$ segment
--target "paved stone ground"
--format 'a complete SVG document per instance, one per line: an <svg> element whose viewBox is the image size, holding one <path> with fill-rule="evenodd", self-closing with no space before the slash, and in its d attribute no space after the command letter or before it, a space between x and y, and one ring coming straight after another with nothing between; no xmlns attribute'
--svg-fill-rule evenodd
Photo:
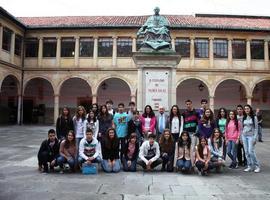
<svg viewBox="0 0 270 200"><path fill-rule="evenodd" d="M94 199L127 200L171 200L194 199L224 199L228 200L237 199L270 199L270 166L269 162L270 158L270 130L264 130L264 143L257 143L257 155L262 164L262 172L258 174L243 172L243 168L232 170L226 169L224 173L220 174L213 173L206 177L201 177L196 174L184 175L177 173L155 172L145 173L140 170L134 173L121 172L117 174L107 174L101 171L98 175L64 174L53 173L45 175L38 172L36 155L41 142L47 135L47 130L52 127L16 126L0 127L0 200L50 200L85 199L90 200Z"/></svg>

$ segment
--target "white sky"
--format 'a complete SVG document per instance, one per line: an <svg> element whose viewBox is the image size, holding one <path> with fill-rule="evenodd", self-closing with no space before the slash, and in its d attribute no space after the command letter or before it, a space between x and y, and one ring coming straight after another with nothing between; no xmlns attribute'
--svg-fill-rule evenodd
<svg viewBox="0 0 270 200"><path fill-rule="evenodd" d="M219 14L249 15L270 16L270 0L184 0L186 1L180 0L1 0L0 6L2 7L14 16L18 17L23 16L87 16L118 15L149 15L153 14L153 8L158 5L161 9L160 14L174 14L179 15L183 14L192 15L196 13Z"/></svg>

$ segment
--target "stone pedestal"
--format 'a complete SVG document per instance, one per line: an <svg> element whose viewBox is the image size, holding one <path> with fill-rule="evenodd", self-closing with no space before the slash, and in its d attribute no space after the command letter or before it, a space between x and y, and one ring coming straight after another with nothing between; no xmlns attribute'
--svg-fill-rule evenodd
<svg viewBox="0 0 270 200"><path fill-rule="evenodd" d="M176 104L176 83L175 79L176 73L176 68L180 61L180 55L178 55L172 51L170 52L137 52L133 53L133 59L135 63L138 68L138 79L137 102L137 108L139 111L143 111L145 105L150 105L154 110L158 110L158 106L164 106L166 110L170 109L172 105Z"/></svg>

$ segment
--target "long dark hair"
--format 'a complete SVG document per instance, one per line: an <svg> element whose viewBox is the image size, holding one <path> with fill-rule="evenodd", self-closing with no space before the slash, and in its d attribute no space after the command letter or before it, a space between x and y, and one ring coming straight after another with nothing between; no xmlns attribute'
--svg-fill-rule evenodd
<svg viewBox="0 0 270 200"><path fill-rule="evenodd" d="M243 108L248 107L250 108L250 113L249 115L252 119L253 125L255 128L255 116L254 112L252 108L248 103L247 105L243 106L245 107ZM246 112L244 110L243 122L246 120L247 116ZM244 126L244 123L243 124Z"/></svg>
<svg viewBox="0 0 270 200"><path fill-rule="evenodd" d="M82 118L81 116L82 120L85 120L86 116L86 111L84 107L82 106L78 106L76 112L76 120L79 120L80 116L79 114L79 110L83 109L81 110L83 110Z"/></svg>
<svg viewBox="0 0 270 200"><path fill-rule="evenodd" d="M173 105L171 108L170 113L170 122L171 122L174 116L173 111L174 106L177 110L177 113L176 114L179 119L179 123L181 123L181 116L179 107L177 105Z"/></svg>
<svg viewBox="0 0 270 200"><path fill-rule="evenodd" d="M170 129L164 129L163 134L161 136L159 141L160 145L164 144L166 140L164 136L165 131L166 132L169 132L169 137L168 142L169 144L173 144L174 142L174 140L172 134L170 133Z"/></svg>
<svg viewBox="0 0 270 200"><path fill-rule="evenodd" d="M203 148L201 144L201 141L204 140L206 141L206 145L208 145L208 142L206 137L200 137L199 140L199 144L197 145L197 149L200 156L201 158L205 157L203 155Z"/></svg>
<svg viewBox="0 0 270 200"><path fill-rule="evenodd" d="M203 115L201 121L202 123L206 123L209 119L210 120L211 125L213 122L214 124L214 115L211 109L210 108L206 108L203 113ZM208 109L210 112L210 116L208 120L208 118L207 118L205 114Z"/></svg>
<svg viewBox="0 0 270 200"><path fill-rule="evenodd" d="M222 135L219 129L218 128L214 128L213 132L210 138L211 144L214 148L214 140L215 136L214 136L216 131L220 132L219 133L219 136L218 141L219 139L218 143L218 147L219 149L222 145Z"/></svg>
<svg viewBox="0 0 270 200"><path fill-rule="evenodd" d="M107 105L105 104L103 105L101 105L100 108L99 117L102 118L106 118L110 115L108 111ZM104 108L106 109L105 113L102 112L103 107Z"/></svg>
<svg viewBox="0 0 270 200"><path fill-rule="evenodd" d="M173 150L174 146L174 140L172 134L170 133L170 129L165 129L163 132L159 141L160 148L162 152L171 152ZM165 136L165 132L169 132L169 136L168 140L166 140L164 134Z"/></svg>
<svg viewBox="0 0 270 200"><path fill-rule="evenodd" d="M87 120L89 123L91 119L90 114L91 112L94 113L93 122L95 123L97 119L96 116L96 114L91 108L90 111L89 111Z"/></svg>
<svg viewBox="0 0 270 200"><path fill-rule="evenodd" d="M155 112L154 114L152 107L150 105L146 105L144 109L144 113L142 115L145 119L148 115L148 117L151 118L155 116ZM147 106L150 110L150 113L148 114L146 112Z"/></svg>
<svg viewBox="0 0 270 200"><path fill-rule="evenodd" d="M118 147L116 146L119 146L119 142L116 132L114 128L109 128L106 133L105 138L104 136L105 142L105 144L106 148L110 149L114 149ZM112 140L109 136L109 133L112 129L114 133L114 137Z"/></svg>
<svg viewBox="0 0 270 200"><path fill-rule="evenodd" d="M228 117L226 123L226 128L227 128L229 123L231 119L230 118L230 113L232 112L234 115L234 120L233 120L236 127L237 132L239 129L238 125L237 114L235 110L230 110L232 111L229 111Z"/></svg>
<svg viewBox="0 0 270 200"><path fill-rule="evenodd" d="M187 139L187 144L186 144L188 148L189 149L190 149L191 143L191 139L189 133L186 131L182 131L182 132L178 140L178 145L179 147L183 147L185 145L183 144L184 142L182 138L183 135L186 134L188 138Z"/></svg>
<svg viewBox="0 0 270 200"><path fill-rule="evenodd" d="M67 118L71 118L70 111L70 109L66 106L64 106L61 113L61 117L64 117L64 109L66 109L68 111Z"/></svg>
<svg viewBox="0 0 270 200"><path fill-rule="evenodd" d="M75 134L73 130L71 130L67 133L69 134L70 132L72 134L73 138L73 140L71 141L68 140L68 136L67 134L67 138L65 140L64 144L64 148L67 149L71 146L76 146L76 141Z"/></svg>
<svg viewBox="0 0 270 200"><path fill-rule="evenodd" d="M223 110L225 114L224 118L227 119L227 110L226 109L222 107L222 109L221 107L218 111L217 119L221 119L221 111Z"/></svg>

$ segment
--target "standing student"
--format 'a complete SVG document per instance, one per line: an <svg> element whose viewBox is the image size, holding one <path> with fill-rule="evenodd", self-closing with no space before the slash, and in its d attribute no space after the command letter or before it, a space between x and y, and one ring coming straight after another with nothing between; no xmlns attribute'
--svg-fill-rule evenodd
<svg viewBox="0 0 270 200"><path fill-rule="evenodd" d="M175 148L175 166L183 172L189 172L192 166L191 157L192 152L191 147L191 139L189 134L187 131L183 131L180 136Z"/></svg>
<svg viewBox="0 0 270 200"><path fill-rule="evenodd" d="M115 129L111 128L109 128L105 136L105 137L102 138L101 142L102 156L103 158L102 163L102 167L105 172L119 172L121 168L121 163L119 157L119 140L116 134Z"/></svg>
<svg viewBox="0 0 270 200"><path fill-rule="evenodd" d="M168 116L165 112L165 108L163 106L159 106L159 112L156 118L156 132L157 138L161 138L160 137L165 129L166 128L166 124L168 117Z"/></svg>
<svg viewBox="0 0 270 200"><path fill-rule="evenodd" d="M112 127L112 122L113 118L111 114L109 113L106 105L102 105L100 108L100 110L99 114L97 118L99 122L99 128L98 139L100 142L101 138L105 136L108 129Z"/></svg>
<svg viewBox="0 0 270 200"><path fill-rule="evenodd" d="M203 137L202 136L199 140L199 144L196 147L196 160L195 164L198 169L200 174L203 175L207 175L208 172L211 168L212 170L211 155L208 145L207 140L207 138Z"/></svg>
<svg viewBox="0 0 270 200"><path fill-rule="evenodd" d="M202 99L201 102L201 107L198 111L198 113L201 119L203 116L204 112L208 107L208 101L206 99Z"/></svg>
<svg viewBox="0 0 270 200"><path fill-rule="evenodd" d="M48 173L48 162L50 166L50 168L52 171L57 164L57 158L59 155L59 145L57 137L56 139L56 134L54 129L50 129L48 132L48 139L44 140L41 145L38 152L38 162L40 171L43 167L43 172L46 173Z"/></svg>
<svg viewBox="0 0 270 200"><path fill-rule="evenodd" d="M59 164L60 168L60 173L63 173L63 166L66 162L68 164L71 170L71 171L75 172L75 169L77 157L77 151L76 144L75 135L74 131L70 130L68 134L66 139L61 142L60 147L59 153L60 155L57 159L57 163Z"/></svg>
<svg viewBox="0 0 270 200"><path fill-rule="evenodd" d="M139 158L137 162L137 164L143 167L143 169L148 170L148 171L154 169L154 168L162 163L162 159L160 157L160 148L158 142L155 141L156 136L153 134L149 134L148 136L148 140L143 142L143 143L140 148L139 153Z"/></svg>
<svg viewBox="0 0 270 200"><path fill-rule="evenodd" d="M226 152L225 135L225 130L227 119L227 110L224 108L220 108L218 112L218 115L216 119L216 127L220 130L221 134L221 135L223 138L224 143L223 146L223 156L225 160L226 158Z"/></svg>
<svg viewBox="0 0 270 200"><path fill-rule="evenodd" d="M210 138L212 134L215 127L215 123L213 113L211 109L207 108L204 112L204 113L200 121L199 120L198 131L198 136L199 138L203 137L208 139L209 138Z"/></svg>
<svg viewBox="0 0 270 200"><path fill-rule="evenodd" d="M87 127L86 112L85 108L82 106L78 106L76 113L76 114L73 118L74 129L76 137L76 146L78 150L79 146L79 145L82 138L85 137Z"/></svg>
<svg viewBox="0 0 270 200"><path fill-rule="evenodd" d="M235 111L231 111L230 110L229 115L226 125L225 132L225 137L227 149L227 154L231 160L232 161L229 167L233 169L238 167L238 164L236 159L237 157L237 147L239 143L240 139L240 136L241 122L237 120L237 115Z"/></svg>
<svg viewBox="0 0 270 200"><path fill-rule="evenodd" d="M109 114L112 114L110 115L114 116L115 112L113 108L113 101L110 99L106 101L106 106L108 110Z"/></svg>
<svg viewBox="0 0 270 200"><path fill-rule="evenodd" d="M128 171L135 172L136 171L136 167L139 150L139 144L137 140L137 136L136 133L131 133L127 141L124 146L123 153L122 164L123 162L123 169L124 171Z"/></svg>
<svg viewBox="0 0 270 200"><path fill-rule="evenodd" d="M102 160L100 154L100 149L98 141L94 136L92 130L88 128L86 132L86 136L80 141L79 148L79 156L78 161L80 166L82 167L83 162L84 163L89 165L93 163L100 163Z"/></svg>
<svg viewBox="0 0 270 200"><path fill-rule="evenodd" d="M192 102L192 101L188 99L188 100L185 101L186 106L186 110L182 113L183 121L183 130L188 132L191 139L191 159L192 165L194 164L195 154L195 147L197 144L197 137L196 135L198 127L198 124L200 120L200 116L193 107Z"/></svg>
<svg viewBox="0 0 270 200"><path fill-rule="evenodd" d="M162 161L162 171L172 172L173 171L174 153L175 149L174 140L172 134L171 134L169 129L165 129L163 132L163 133L160 138L159 143L160 149L160 153Z"/></svg>
<svg viewBox="0 0 270 200"><path fill-rule="evenodd" d="M129 101L129 110L127 111L127 115L128 113L130 120L133 116L134 111L136 111L136 106L135 102L131 101L130 103Z"/></svg>
<svg viewBox="0 0 270 200"><path fill-rule="evenodd" d="M137 110L133 112L133 117L129 120L128 125L128 136L129 138L132 133L136 133L137 138L137 142L141 145L143 141L142 124L140 120L139 110L138 112Z"/></svg>
<svg viewBox="0 0 270 200"><path fill-rule="evenodd" d="M182 131L183 128L182 123L183 125L183 120L181 116L179 107L177 105L173 105L170 111L169 117L167 121L167 126L170 130L175 142L178 140L179 136Z"/></svg>
<svg viewBox="0 0 270 200"><path fill-rule="evenodd" d="M260 165L258 160L256 156L255 147L256 142L258 133L258 121L256 116L253 111L252 107L250 105L246 105L245 104L244 109L243 125L242 138L245 152L247 161L247 168L243 171L248 172L253 171L256 173L260 172Z"/></svg>
<svg viewBox="0 0 270 200"><path fill-rule="evenodd" d="M150 133L155 134L156 119L155 114L153 111L151 106L150 105L146 105L144 109L144 113L142 115L140 119L142 123L142 130L145 138L147 138L149 132L152 132Z"/></svg>
<svg viewBox="0 0 270 200"><path fill-rule="evenodd" d="M93 103L91 109L95 114L95 116L98 116L99 112L99 107L97 103Z"/></svg>
<svg viewBox="0 0 270 200"><path fill-rule="evenodd" d="M262 123L263 121L262 114L259 108L256 108L256 114L258 121L258 140L259 142L263 142L262 137Z"/></svg>
<svg viewBox="0 0 270 200"><path fill-rule="evenodd" d="M247 162L246 158L243 144L243 143L241 139L237 147L237 155L238 165L241 166L246 166ZM237 108L237 120L241 123L241 127L243 127L243 122L244 112L243 107L242 105L238 105ZM240 134L242 131L243 130L240 130Z"/></svg>
<svg viewBox="0 0 270 200"><path fill-rule="evenodd" d="M223 152L223 144L224 144L222 135L221 131L217 128L215 128L213 133L211 137L208 139L209 149L210 147L211 158L210 160L212 164L212 166L216 168L217 172L219 172L221 171L221 167L225 165L225 162Z"/></svg>
<svg viewBox="0 0 270 200"><path fill-rule="evenodd" d="M65 139L67 135L70 130L74 130L73 123L72 119L70 115L70 111L68 107L64 107L62 111L62 113L58 118L56 124L56 129L57 137L60 141Z"/></svg>
<svg viewBox="0 0 270 200"><path fill-rule="evenodd" d="M99 121L96 116L95 112L92 110L90 110L87 116L87 128L91 129L93 132L94 136L97 140L98 137L99 127Z"/></svg>
<svg viewBox="0 0 270 200"><path fill-rule="evenodd" d="M128 125L129 117L127 113L125 112L124 111L124 105L123 103L119 103L118 106L118 113L115 113L114 117L113 118L113 128L115 128L117 136L120 142L121 152L121 158L122 160L123 147L126 141L126 139L128 131Z"/></svg>

